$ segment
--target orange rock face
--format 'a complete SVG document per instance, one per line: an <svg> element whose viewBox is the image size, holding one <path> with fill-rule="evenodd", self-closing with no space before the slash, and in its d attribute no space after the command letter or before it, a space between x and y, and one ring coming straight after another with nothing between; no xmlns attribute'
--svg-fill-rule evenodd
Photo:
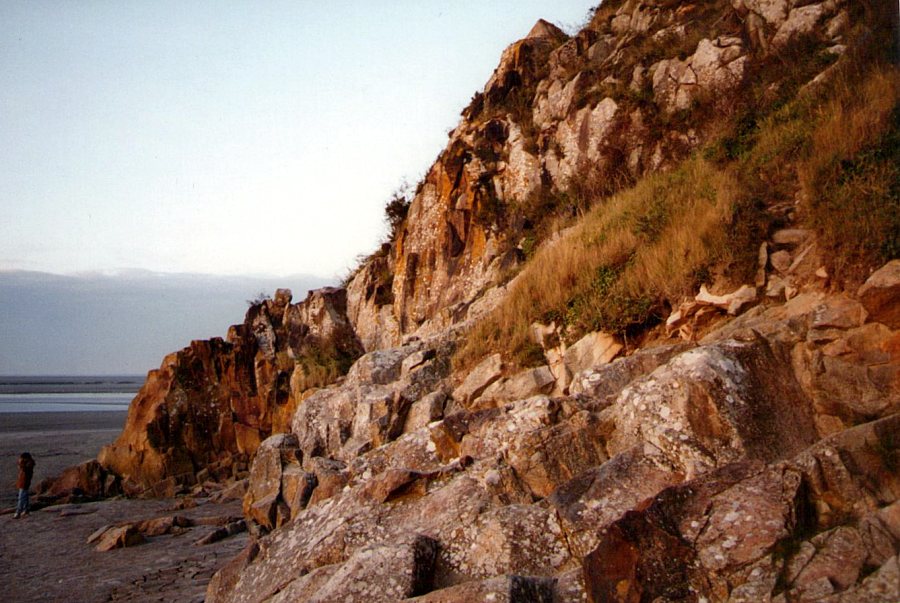
<svg viewBox="0 0 900 603"><path fill-rule="evenodd" d="M346 295L343 290L326 288L311 293L302 303L292 305L290 291L279 290L274 299L253 306L248 310L244 323L231 327L226 341L220 338L192 342L190 346L165 358L159 369L150 372L144 385L130 406L125 428L119 438L100 452L99 461L105 469L122 477L127 491L135 493L153 489L171 491L176 486L193 484L198 470L209 468L211 477L225 478L246 470L248 461L265 438L274 433L287 431L298 400L291 390L291 378L302 357L313 348L353 359L361 350L345 318Z"/></svg>
<svg viewBox="0 0 900 603"><path fill-rule="evenodd" d="M363 269L349 287L354 321L368 351L383 343L398 345L403 335L417 332L422 335L432 334L457 321L478 292L497 284L508 261L503 252L511 248L505 238L516 230L507 228L501 215L503 205L517 200L540 184L540 172L537 159L526 153L534 165L529 177L514 178L518 165L515 159L522 151L523 129L531 129L531 110L525 108L537 85L545 74L548 54L567 39L564 33L547 23L537 25L528 37L509 46L483 92L477 94L463 114L463 122L450 136L449 143L427 174L411 203L408 216L386 259L389 265L378 268L392 273L390 302L377 303L372 287L362 284L372 281L372 274ZM392 331L387 339L378 333L388 323ZM391 321L378 308L383 306L390 306ZM512 106L515 114L507 114Z"/></svg>

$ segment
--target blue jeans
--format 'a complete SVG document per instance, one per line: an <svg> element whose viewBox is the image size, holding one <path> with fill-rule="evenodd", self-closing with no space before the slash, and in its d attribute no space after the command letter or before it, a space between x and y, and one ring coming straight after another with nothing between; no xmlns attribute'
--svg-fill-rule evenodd
<svg viewBox="0 0 900 603"><path fill-rule="evenodd" d="M29 498L28 489L19 489L16 509L16 513L19 514L24 513L28 511L29 502Z"/></svg>

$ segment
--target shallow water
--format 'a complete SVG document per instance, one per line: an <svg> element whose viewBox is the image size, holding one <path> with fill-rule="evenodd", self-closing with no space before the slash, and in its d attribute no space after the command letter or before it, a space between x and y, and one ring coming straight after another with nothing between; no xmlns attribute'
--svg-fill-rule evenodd
<svg viewBox="0 0 900 603"><path fill-rule="evenodd" d="M27 394L0 394L0 413L47 412L108 411L126 411L135 393L29 393Z"/></svg>
<svg viewBox="0 0 900 603"><path fill-rule="evenodd" d="M143 382L142 376L6 376L0 378L0 413L45 412L114 411L126 411L128 406Z"/></svg>

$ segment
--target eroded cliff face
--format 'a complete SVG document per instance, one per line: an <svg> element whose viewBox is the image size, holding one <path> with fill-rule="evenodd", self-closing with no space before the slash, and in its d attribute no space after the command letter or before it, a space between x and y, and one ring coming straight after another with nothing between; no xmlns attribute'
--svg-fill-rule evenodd
<svg viewBox="0 0 900 603"><path fill-rule="evenodd" d="M571 38L549 23L540 21L525 38L507 47L492 77L466 108L447 145L418 188L405 223L392 244L360 270L349 286L350 314L367 350L399 344L410 335L426 337L465 321L482 310L477 299L491 305L493 294L508 278L522 257L522 244L543 217L539 200L584 186L611 192L650 171L666 168L699 147L717 116L726 114L750 78L763 78L758 66L774 54L785 57L801 51L813 33L837 55L843 52L842 37L850 28L850 6L841 1L813 3L792 0L676 3L606 0L587 27Z"/></svg>
<svg viewBox="0 0 900 603"><path fill-rule="evenodd" d="M98 459L105 469L121 477L127 492L134 494L150 491L157 495L172 495L180 486L191 485L206 478L224 479L244 474L261 441L273 433L288 431L311 366L303 363L310 353L326 348L350 360L360 353L359 345L346 318L346 295L342 289L324 289L313 292L301 303L291 304L291 291L279 290L273 299L252 305L243 323L230 328L227 338L191 342L190 346L165 358L160 368L149 373L146 382L130 406L126 426L117 441L103 449Z"/></svg>

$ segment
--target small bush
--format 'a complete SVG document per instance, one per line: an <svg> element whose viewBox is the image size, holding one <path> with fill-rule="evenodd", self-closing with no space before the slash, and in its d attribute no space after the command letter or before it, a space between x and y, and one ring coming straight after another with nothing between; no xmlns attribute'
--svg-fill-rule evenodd
<svg viewBox="0 0 900 603"><path fill-rule="evenodd" d="M388 228L388 241L392 242L396 240L400 230L405 223L413 197L412 189L408 182L404 179L398 187L394 190L385 206L385 222Z"/></svg>
<svg viewBox="0 0 900 603"><path fill-rule="evenodd" d="M261 291L252 298L245 301L250 306L257 306L271 300L270 295L265 292Z"/></svg>
<svg viewBox="0 0 900 603"><path fill-rule="evenodd" d="M304 344L301 351L295 358L295 369L298 386L301 391L328 385L347 373L355 360L362 354L362 350L352 333L348 332L337 332L328 340L311 339Z"/></svg>

